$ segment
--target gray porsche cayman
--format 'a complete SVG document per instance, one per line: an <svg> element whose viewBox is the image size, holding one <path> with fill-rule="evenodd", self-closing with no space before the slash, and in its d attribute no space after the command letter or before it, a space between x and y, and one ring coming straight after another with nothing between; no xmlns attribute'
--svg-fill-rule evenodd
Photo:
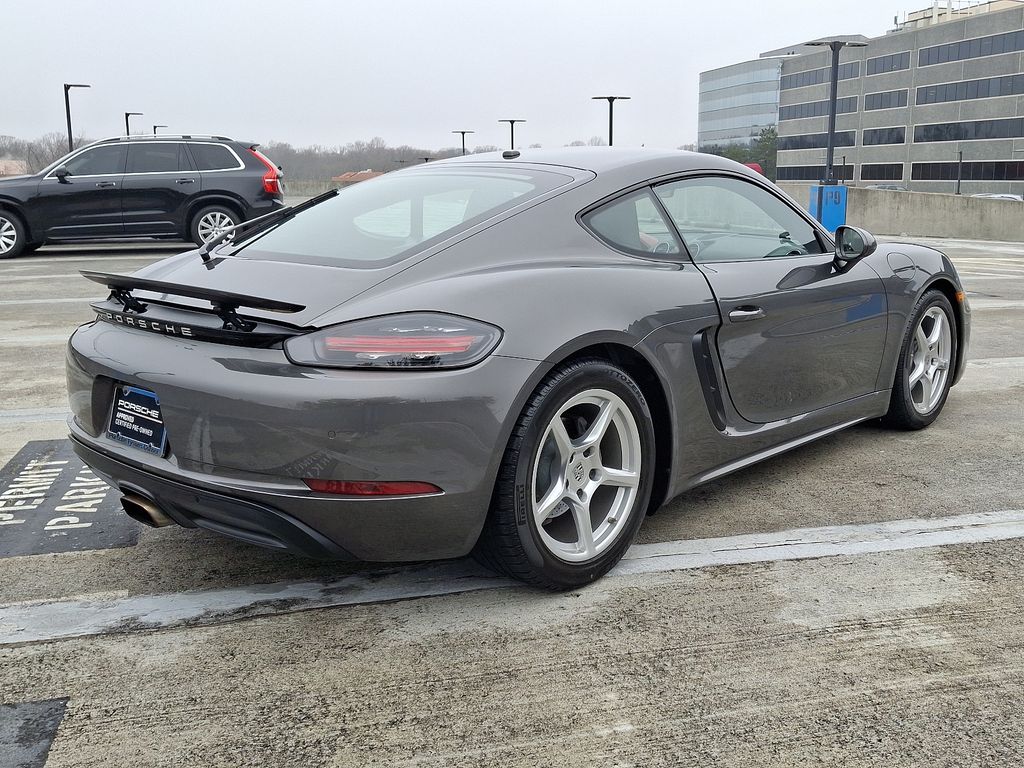
<svg viewBox="0 0 1024 768"><path fill-rule="evenodd" d="M126 513L147 524L205 528L252 543L324 558L400 561L458 557L470 552L502 572L538 585L561 589L590 582L609 570L627 550L646 514L688 488L870 418L910 430L932 423L964 368L971 315L957 271L942 253L922 246L878 244L866 231L844 226L832 237L765 178L731 161L698 153L603 148L499 153L436 162L381 177L244 224L226 237L127 275L85 273L111 292L69 342L67 360L72 442L84 461L123 493Z"/></svg>

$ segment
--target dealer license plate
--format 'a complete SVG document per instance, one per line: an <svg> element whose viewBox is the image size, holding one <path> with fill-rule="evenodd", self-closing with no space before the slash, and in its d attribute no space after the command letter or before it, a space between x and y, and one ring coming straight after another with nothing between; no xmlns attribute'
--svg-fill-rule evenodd
<svg viewBox="0 0 1024 768"><path fill-rule="evenodd" d="M107 433L108 437L131 446L156 455L163 455L166 443L166 434L158 396L151 391L128 385L120 385L115 392Z"/></svg>

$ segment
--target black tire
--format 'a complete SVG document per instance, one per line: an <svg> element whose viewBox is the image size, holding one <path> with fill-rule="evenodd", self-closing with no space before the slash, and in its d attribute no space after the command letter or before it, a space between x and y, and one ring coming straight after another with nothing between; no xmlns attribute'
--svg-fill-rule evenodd
<svg viewBox="0 0 1024 768"><path fill-rule="evenodd" d="M19 217L5 210L0 209L0 259L9 258L15 258L24 253L27 246L27 233Z"/></svg>
<svg viewBox="0 0 1024 768"><path fill-rule="evenodd" d="M955 313L949 299L939 290L930 290L923 295L911 313L902 344L888 411L881 421L885 425L896 429L917 430L926 427L936 420L944 405L951 385L957 358L958 332ZM920 347L915 342L915 336L923 318L936 308L944 314L949 330L948 366L942 379L941 390L936 396L934 404L922 412L921 407L926 404L915 405L915 397L921 398L910 381L911 375L914 371L914 352Z"/></svg>
<svg viewBox="0 0 1024 768"><path fill-rule="evenodd" d="M584 359L567 364L551 373L532 394L515 426L501 464L487 521L473 554L477 560L489 568L536 586L554 590L572 589L592 582L608 572L623 556L643 522L652 491L655 463L655 440L650 411L640 389L628 374L603 359ZM591 391L613 395L620 421L613 429L611 449L619 452L619 461L607 459L614 467L603 466L584 472L582 458L592 453L574 449L558 477L551 469L562 460L556 448L554 460L547 459L546 473L551 480L544 482L559 498L554 516L538 524L534 512L536 499L535 466L539 475L546 468L540 464L553 439L540 443L557 416L574 442L587 427L583 409L591 409L596 416L599 407L585 403L558 415L567 404ZM570 515L561 522L577 520L562 496L569 497L570 467L576 482L599 479L606 470L625 466L628 449L615 447L630 440L639 450L631 454L638 479L631 504L629 488L604 490L592 486L589 496L577 489L589 511L591 501L597 506L599 492L611 510L620 504L620 512L609 514L593 533L601 532L603 525L610 525L600 551L583 561L569 562L552 551L548 523L559 523L560 515ZM605 462L603 451L609 445L601 441L592 461ZM577 523L572 523L579 537L576 545L566 541L562 546L583 546ZM561 491L561 479L565 479L567 491ZM622 405L631 413L632 421L625 414ZM566 511L556 512L564 504Z"/></svg>
<svg viewBox="0 0 1024 768"><path fill-rule="evenodd" d="M189 230L191 240L198 245L202 245L206 241L200 233L201 225L205 217L217 215L230 219L232 226L236 225L241 222L242 218L236 210L222 205L211 205L199 209L193 216L190 223Z"/></svg>

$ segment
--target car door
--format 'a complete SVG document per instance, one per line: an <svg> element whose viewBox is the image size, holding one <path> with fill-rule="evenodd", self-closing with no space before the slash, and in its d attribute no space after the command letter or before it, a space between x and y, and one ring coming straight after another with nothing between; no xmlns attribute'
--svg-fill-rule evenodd
<svg viewBox="0 0 1024 768"><path fill-rule="evenodd" d="M867 263L857 261L841 269L834 263L833 252L806 217L773 191L746 179L729 176L697 176L658 185L655 190L716 297L722 320L717 336L717 347L729 394L738 413L749 422L766 423L788 418L874 392L887 330L887 303L882 281Z"/></svg>
<svg viewBox="0 0 1024 768"><path fill-rule="evenodd" d="M166 141L162 142L132 142L128 147L127 169L123 182L122 203L126 236L180 234L185 231L185 217L188 201L200 188L201 182L183 142Z"/></svg>
<svg viewBox="0 0 1024 768"><path fill-rule="evenodd" d="M110 144L92 147L74 156L61 166L69 174L59 179L53 170L40 181L36 197L37 220L42 223L47 240L66 238L117 237L123 234L121 202L121 188L127 153L123 144Z"/></svg>

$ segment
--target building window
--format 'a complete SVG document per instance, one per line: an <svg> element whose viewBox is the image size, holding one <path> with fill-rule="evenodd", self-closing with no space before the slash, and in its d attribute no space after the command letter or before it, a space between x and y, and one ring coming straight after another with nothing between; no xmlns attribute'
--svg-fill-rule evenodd
<svg viewBox="0 0 1024 768"><path fill-rule="evenodd" d="M818 181L824 178L825 166L821 165L814 166L778 166L777 171L777 181ZM835 178L852 182L855 168L851 165L842 166L841 161L833 167Z"/></svg>
<svg viewBox="0 0 1024 768"><path fill-rule="evenodd" d="M908 102L908 89L872 93L864 95L864 107L865 111L907 107Z"/></svg>
<svg viewBox="0 0 1024 768"><path fill-rule="evenodd" d="M869 76L884 73L909 69L910 65L910 51L904 51L904 52L867 59L866 64L866 75Z"/></svg>
<svg viewBox="0 0 1024 768"><path fill-rule="evenodd" d="M905 143L906 131L905 127L899 127L894 127L874 129L864 129L862 137L862 144L866 146L871 145L901 144Z"/></svg>
<svg viewBox="0 0 1024 768"><path fill-rule="evenodd" d="M778 137L778 150L792 150L825 148L827 144L827 134L823 133L809 134ZM855 146L856 131L840 131L835 134L835 147L850 147Z"/></svg>
<svg viewBox="0 0 1024 768"><path fill-rule="evenodd" d="M997 77L947 83L921 87L917 88L916 101L917 105L1024 94L1024 73Z"/></svg>
<svg viewBox="0 0 1024 768"><path fill-rule="evenodd" d="M814 85L829 82L830 78L830 67L826 67L782 76L780 80L780 90L784 90ZM855 61L839 65L838 80L852 79L860 76L860 61Z"/></svg>
<svg viewBox="0 0 1024 768"><path fill-rule="evenodd" d="M934 142L1017 138L1024 137L1024 118L1003 119L919 125L914 129L914 141L919 143Z"/></svg>
<svg viewBox="0 0 1024 768"><path fill-rule="evenodd" d="M918 66L927 66L1024 50L1024 29L990 36L961 41L920 49Z"/></svg>
<svg viewBox="0 0 1024 768"><path fill-rule="evenodd" d="M902 163L879 163L877 164L863 164L861 167L860 177L862 181L897 181L902 180L904 171Z"/></svg>
<svg viewBox="0 0 1024 768"><path fill-rule="evenodd" d="M1024 181L1024 161L994 161L992 162L965 162L960 164L960 178L965 181ZM912 163L912 179L924 181L955 181L958 177L958 162L933 162L931 163Z"/></svg>
<svg viewBox="0 0 1024 768"><path fill-rule="evenodd" d="M810 102L779 107L778 120L789 120L825 116L829 115L829 100ZM853 113L857 111L858 96L837 99L837 114Z"/></svg>

